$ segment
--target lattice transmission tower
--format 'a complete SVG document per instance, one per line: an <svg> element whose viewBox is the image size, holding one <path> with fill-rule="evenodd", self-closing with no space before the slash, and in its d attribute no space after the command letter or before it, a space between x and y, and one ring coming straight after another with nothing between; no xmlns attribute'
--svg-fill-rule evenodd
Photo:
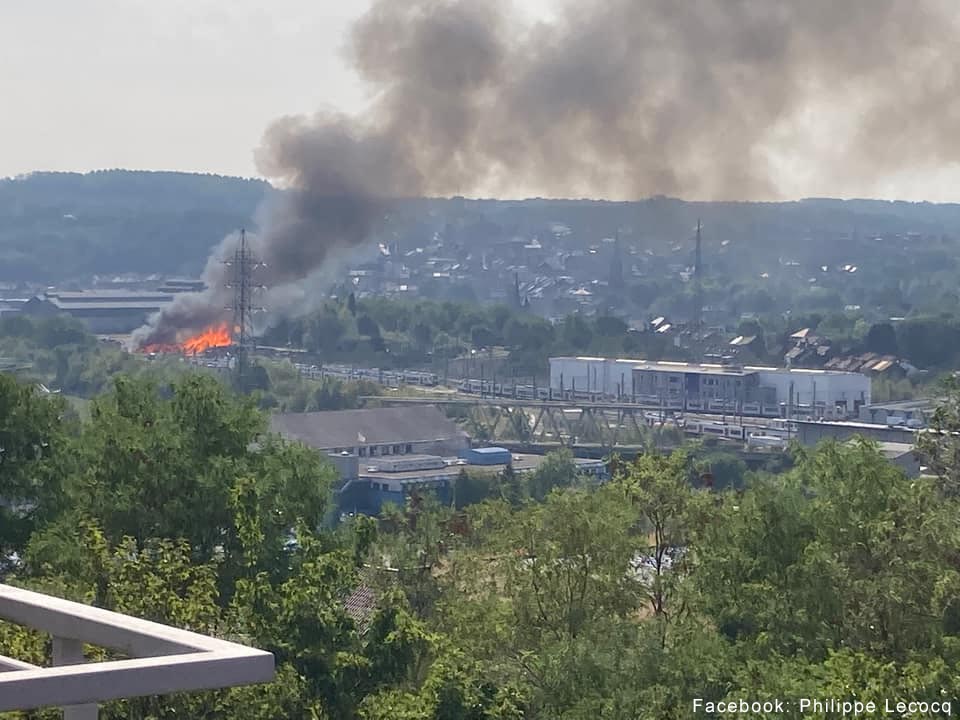
<svg viewBox="0 0 960 720"><path fill-rule="evenodd" d="M236 360L235 367L236 383L240 392L246 392L249 386L249 359L254 347L254 337L252 324L254 313L264 311L262 307L255 307L253 303L254 293L263 289L263 285L255 284L254 272L263 265L248 246L245 229L241 229L240 241L232 259L225 262L232 268L232 281L226 286L233 290L233 330L232 334Z"/></svg>
<svg viewBox="0 0 960 720"><path fill-rule="evenodd" d="M698 218L696 233L695 247L694 283L695 303L695 341L698 346L698 350L703 337L703 292L702 283L703 279L702 260L702 253L701 222Z"/></svg>

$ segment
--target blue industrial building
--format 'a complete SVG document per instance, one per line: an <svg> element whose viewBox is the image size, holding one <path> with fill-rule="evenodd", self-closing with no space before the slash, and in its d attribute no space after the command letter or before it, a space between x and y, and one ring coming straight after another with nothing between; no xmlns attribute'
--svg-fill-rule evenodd
<svg viewBox="0 0 960 720"><path fill-rule="evenodd" d="M509 465L512 461L512 457L509 450L499 447L486 447L482 448L470 448L463 451L459 456L471 465L489 466L492 465Z"/></svg>
<svg viewBox="0 0 960 720"><path fill-rule="evenodd" d="M519 473L534 471L544 457L536 455L512 455L510 451L500 447L470 448L470 438L436 406L416 406L304 413L276 414L271 419L271 429L289 440L298 441L326 453L338 472L337 505L341 513L377 515L387 503L402 507L414 492L433 494L442 504L452 502L455 484L464 468L471 467L493 474L509 466ZM606 477L606 464L598 460L576 459L579 471L601 479Z"/></svg>

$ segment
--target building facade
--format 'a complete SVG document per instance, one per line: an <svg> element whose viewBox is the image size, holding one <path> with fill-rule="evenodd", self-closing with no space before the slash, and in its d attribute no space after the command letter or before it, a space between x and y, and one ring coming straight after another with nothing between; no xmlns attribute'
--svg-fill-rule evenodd
<svg viewBox="0 0 960 720"><path fill-rule="evenodd" d="M711 412L740 411L752 415L803 417L838 419L857 416L861 408L871 402L871 378L866 375L848 372L720 364L673 362L653 362L631 359L583 357L550 358L551 391L559 397L591 395L664 405L667 409Z"/></svg>
<svg viewBox="0 0 960 720"><path fill-rule="evenodd" d="M871 403L871 377L859 373L795 368L784 369L759 367L747 367L757 372L760 386L773 388L778 403L784 407L785 414L791 417L810 416L817 418L839 419L858 416L860 408Z"/></svg>
<svg viewBox="0 0 960 720"><path fill-rule="evenodd" d="M660 362L639 364L633 368L631 394L642 397L663 398L669 401L682 400L689 410L692 403L697 409L708 410L710 405L733 408L749 403L775 403L775 396L760 387L758 373L731 366Z"/></svg>

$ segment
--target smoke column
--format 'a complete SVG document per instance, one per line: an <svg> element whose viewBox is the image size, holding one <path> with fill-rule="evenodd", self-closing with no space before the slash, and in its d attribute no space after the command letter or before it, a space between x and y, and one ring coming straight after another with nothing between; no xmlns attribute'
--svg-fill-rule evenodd
<svg viewBox="0 0 960 720"><path fill-rule="evenodd" d="M303 280L340 248L361 245L383 215L391 198L424 195L477 194L635 199L659 193L710 199L777 199L787 173L827 178L830 186L869 192L886 177L908 169L920 172L957 161L956 125L960 115L960 74L956 71L957 27L953 5L937 0L578 0L562 7L550 22L518 23L509 4L490 0L379 0L353 29L348 48L354 67L375 93L368 111L358 118L332 114L282 118L268 128L256 156L260 171L287 191L267 210L254 247L266 264L261 282L279 288ZM228 237L207 266L208 296L181 298L140 334L141 340L166 340L179 329L198 329L226 315L222 256L230 254L234 240Z"/></svg>

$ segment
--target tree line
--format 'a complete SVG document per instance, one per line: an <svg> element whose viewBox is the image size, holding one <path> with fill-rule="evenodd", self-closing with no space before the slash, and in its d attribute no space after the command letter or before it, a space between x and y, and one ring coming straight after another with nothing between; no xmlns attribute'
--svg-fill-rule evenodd
<svg viewBox="0 0 960 720"><path fill-rule="evenodd" d="M350 293L345 298L329 300L320 309L298 318L278 318L263 338L265 344L303 348L328 362L351 362L387 368L429 366L442 372L452 359L494 348L507 350L511 371L523 375L544 374L551 356L573 355L642 357L652 360L698 360L688 351L674 346L672 337L655 332L643 324L631 326L619 316L571 314L554 322L517 307L431 300L357 299ZM901 357L918 368L939 371L951 369L960 363L960 319L951 313L912 316L896 322L884 321L870 323L854 313L811 312L741 321L735 328L738 334L758 338L752 345L740 351L744 361L782 365L784 352L794 344L789 335L804 328L831 342L835 355L871 352Z"/></svg>

